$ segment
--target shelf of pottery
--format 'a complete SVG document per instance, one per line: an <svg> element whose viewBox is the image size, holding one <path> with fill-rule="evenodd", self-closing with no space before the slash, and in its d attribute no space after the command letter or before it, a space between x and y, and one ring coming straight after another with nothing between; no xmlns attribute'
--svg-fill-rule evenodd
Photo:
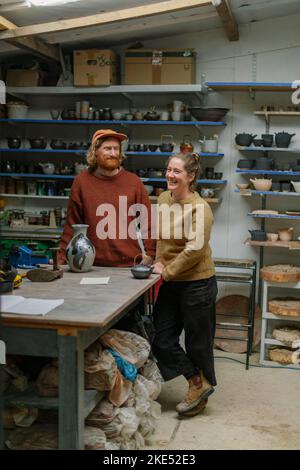
<svg viewBox="0 0 300 470"><path fill-rule="evenodd" d="M226 124L222 119L229 109L223 109L221 114L202 114L206 112L199 106L186 105L183 100L175 99L164 109L156 110L154 106L143 111L133 109L132 101L126 104L131 87L111 87L111 93L107 88L94 90L89 89L89 99L76 101L83 91L69 87L65 94L59 89L43 87L43 91L33 88L8 90L23 98L29 98L34 104L29 106L25 101L7 103L8 116L0 119L2 125L0 154L1 158L1 171L0 196L7 208L11 209L23 206L27 209L33 207L50 208L54 205L64 208L68 199L71 185L75 175L86 168L85 157L92 135L97 128L104 127L125 131L129 137L125 151L127 168L140 176L152 200L156 200L157 195L166 188L164 173L166 159L180 149L184 151L198 151L204 165L204 175L197 181L199 192L211 203L218 203L222 199L215 194L228 182L223 177L223 173L214 168L211 162L217 162L225 155L219 151L217 129L222 129ZM137 92L140 97L149 93L161 97L161 94L180 95L189 103L201 93L201 86L177 86L177 90L172 86L168 92L155 87L143 92L136 87L132 87L132 96ZM141 143L141 129L151 129L151 140L158 135L155 129L167 129L168 125L178 136L178 130L185 132L175 148L174 137L170 134L162 134L153 142ZM101 104L106 99L120 96L125 99L124 109L120 111L107 107L100 107L97 99L101 97ZM63 97L66 109L62 110L57 107L41 111L37 98L41 93L50 100L51 106L60 104ZM187 129L195 129L199 138L185 133ZM74 136L74 129L77 140L64 138L65 135ZM204 135L204 130L207 137L198 142L200 136ZM138 134L133 133L133 128L138 129ZM126 105L129 109L124 111Z"/></svg>
<svg viewBox="0 0 300 470"><path fill-rule="evenodd" d="M266 133L259 138L255 135L248 133L237 134L235 138L236 148L247 156L237 162L236 172L243 176L250 177L247 183L238 183L236 192L243 196L261 196L261 208L248 213L248 216L261 221L260 230L250 230L251 236L245 240L245 245L252 246L296 249L300 249L300 202L299 198L300 194L300 158L300 148L296 148L292 143L295 134L284 131L273 134L268 133L270 116L300 116L300 111L274 111L272 106L272 110L255 111L255 115L266 117ZM267 201L268 197L282 197L287 201L296 200L294 208L280 210L267 208ZM271 220L280 222L278 229L270 231L266 229L266 223ZM296 157L294 161L287 160L279 161L277 157L285 154Z"/></svg>
<svg viewBox="0 0 300 470"><path fill-rule="evenodd" d="M262 285L263 289L261 342L260 353L260 364L276 367L284 367L285 366L300 369L300 300L299 296L300 292L300 268L287 265L278 265L264 268L261 273L263 278Z"/></svg>

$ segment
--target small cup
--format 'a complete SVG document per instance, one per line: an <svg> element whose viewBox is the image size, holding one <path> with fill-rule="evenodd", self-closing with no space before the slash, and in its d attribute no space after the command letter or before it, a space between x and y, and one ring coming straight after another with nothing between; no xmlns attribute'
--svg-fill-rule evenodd
<svg viewBox="0 0 300 470"><path fill-rule="evenodd" d="M160 120L164 121L168 121L169 119L169 112L167 111L163 111L161 114Z"/></svg>
<svg viewBox="0 0 300 470"><path fill-rule="evenodd" d="M171 114L172 120L175 121L180 121L181 117L181 112L179 111L173 111Z"/></svg>
<svg viewBox="0 0 300 470"><path fill-rule="evenodd" d="M58 120L58 119L60 115L60 111L57 109L51 109L50 112L51 116L53 120Z"/></svg>

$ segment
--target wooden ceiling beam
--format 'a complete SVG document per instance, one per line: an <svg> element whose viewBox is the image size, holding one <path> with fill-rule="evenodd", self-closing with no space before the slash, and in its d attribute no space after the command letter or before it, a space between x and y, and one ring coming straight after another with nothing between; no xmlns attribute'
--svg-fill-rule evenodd
<svg viewBox="0 0 300 470"><path fill-rule="evenodd" d="M75 29L87 28L93 26L117 23L123 21L160 15L164 13L173 12L211 5L213 1L199 0L168 0L162 2L123 9L82 17L27 26L14 28L0 33L0 39L5 40L57 32L74 30Z"/></svg>
<svg viewBox="0 0 300 470"><path fill-rule="evenodd" d="M41 39L37 37L25 37L21 39L13 38L4 41L21 49L29 51L33 54L48 60L54 61L60 63L59 50L56 46L47 43ZM5 30L12 31L18 27L13 23L8 20L2 16L0 16L0 30Z"/></svg>
<svg viewBox="0 0 300 470"><path fill-rule="evenodd" d="M231 41L235 41L239 40L239 32L237 23L235 19L228 0L212 0L213 5L214 5L219 16L223 24L224 29L229 40Z"/></svg>

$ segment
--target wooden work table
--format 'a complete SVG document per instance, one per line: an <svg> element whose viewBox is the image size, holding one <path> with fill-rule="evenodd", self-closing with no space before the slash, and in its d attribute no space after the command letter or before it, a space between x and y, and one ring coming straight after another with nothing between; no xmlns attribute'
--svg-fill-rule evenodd
<svg viewBox="0 0 300 470"><path fill-rule="evenodd" d="M52 399L51 408L57 408L59 419L59 449L80 449L84 448L83 441L84 419L96 404L99 399L99 392L84 389L84 350L109 329L121 318L144 298L144 305L150 304L150 291L159 279L158 275L152 274L149 279L139 280L133 278L129 268L117 268L95 267L88 273L72 273L64 266L64 277L51 282L35 283L24 281L21 288L14 292L26 298L57 299L64 298L64 303L44 316L9 314L1 311L1 325L0 336L6 343L7 354L13 354L49 357L57 357L59 362L59 399ZM26 406L36 406L45 407L43 402L50 399L30 395L27 391L23 397L15 398L4 397L6 404L12 406L16 401ZM80 285L82 277L110 277L109 283L105 285Z"/></svg>

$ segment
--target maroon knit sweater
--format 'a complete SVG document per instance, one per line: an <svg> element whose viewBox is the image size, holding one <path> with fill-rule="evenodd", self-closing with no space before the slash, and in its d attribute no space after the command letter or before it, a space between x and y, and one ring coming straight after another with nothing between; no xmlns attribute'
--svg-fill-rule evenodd
<svg viewBox="0 0 300 470"><path fill-rule="evenodd" d="M137 242L126 234L128 226L135 227L134 216L128 214L128 208L134 204L140 203L146 206L148 212L147 223L143 229L143 240L146 252L150 256L155 257L155 237L151 238L151 204L144 186L139 178L134 174L123 169L116 175L111 177L97 176L86 171L82 171L76 178L73 183L67 208L67 218L61 239L59 260L61 264L65 262L65 249L73 235L72 224L89 224L87 235L97 251L94 264L100 266L127 267L133 265L134 257L142 252ZM109 229L116 233L116 237L110 234L110 238L101 239L103 231L107 233ZM127 204L123 201L124 205L120 205L119 196L127 196ZM120 225L125 232L120 236ZM114 217L112 208L115 208L116 217ZM99 206L107 203L112 206Z"/></svg>

